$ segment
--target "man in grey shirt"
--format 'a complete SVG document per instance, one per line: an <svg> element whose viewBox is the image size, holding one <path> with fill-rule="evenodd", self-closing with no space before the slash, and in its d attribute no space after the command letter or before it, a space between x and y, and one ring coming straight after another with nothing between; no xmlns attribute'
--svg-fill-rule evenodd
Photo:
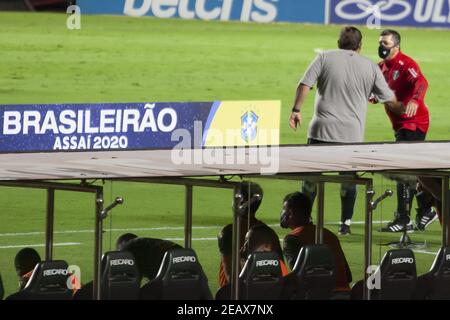
<svg viewBox="0 0 450 320"><path fill-rule="evenodd" d="M362 40L362 33L356 27L344 27L341 32L338 44L339 49L322 52L315 59L307 69L297 88L295 100L289 122L294 131L301 122L301 107L307 95L313 86L317 83L314 115L308 128L308 144L339 143L354 143L363 142L368 100L373 95L379 102L384 103L387 108L397 113L405 113L405 108L401 103L397 103L394 93L390 90L378 66L369 59L360 55ZM350 224L356 197L356 185L345 184L341 185L341 223L338 234L345 235L350 233ZM313 203L316 195L316 185L307 181L303 184L303 192L309 195Z"/></svg>

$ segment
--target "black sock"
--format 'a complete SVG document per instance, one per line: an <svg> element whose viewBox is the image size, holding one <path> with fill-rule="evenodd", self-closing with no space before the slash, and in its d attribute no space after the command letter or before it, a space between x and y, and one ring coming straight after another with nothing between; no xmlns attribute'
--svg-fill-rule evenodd
<svg viewBox="0 0 450 320"><path fill-rule="evenodd" d="M314 203L317 192L317 184L309 181L304 181L302 187L302 192L308 196L311 201L312 206Z"/></svg>
<svg viewBox="0 0 450 320"><path fill-rule="evenodd" d="M345 223L346 220L351 220L353 215L354 210L354 206L356 201L357 190L355 185L351 186L346 186L341 187L341 223Z"/></svg>
<svg viewBox="0 0 450 320"><path fill-rule="evenodd" d="M409 218L412 202L413 196L411 193L411 189L408 184L402 183L398 182L400 183L397 183L397 219L398 219L402 222L408 223L410 219Z"/></svg>
<svg viewBox="0 0 450 320"><path fill-rule="evenodd" d="M424 190L422 190L416 194L416 199L418 207L418 211L421 215L429 211L433 205L434 201L434 199L432 195L428 192Z"/></svg>

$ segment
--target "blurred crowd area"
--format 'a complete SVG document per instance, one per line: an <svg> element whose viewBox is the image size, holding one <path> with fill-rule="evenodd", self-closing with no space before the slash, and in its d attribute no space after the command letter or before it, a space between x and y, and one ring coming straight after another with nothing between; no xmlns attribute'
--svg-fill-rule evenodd
<svg viewBox="0 0 450 320"><path fill-rule="evenodd" d="M65 12L68 6L75 4L76 0L0 0L0 11L48 11Z"/></svg>

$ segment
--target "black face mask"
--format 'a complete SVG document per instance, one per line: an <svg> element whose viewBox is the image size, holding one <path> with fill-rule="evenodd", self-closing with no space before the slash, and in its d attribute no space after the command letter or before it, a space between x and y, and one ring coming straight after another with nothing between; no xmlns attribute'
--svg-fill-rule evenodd
<svg viewBox="0 0 450 320"><path fill-rule="evenodd" d="M381 59L385 59L386 58L390 55L392 48L388 48L382 45L380 45L378 50L378 54Z"/></svg>
<svg viewBox="0 0 450 320"><path fill-rule="evenodd" d="M282 210L280 214L280 227L285 229L288 228L288 223L290 216L290 215L287 210Z"/></svg>

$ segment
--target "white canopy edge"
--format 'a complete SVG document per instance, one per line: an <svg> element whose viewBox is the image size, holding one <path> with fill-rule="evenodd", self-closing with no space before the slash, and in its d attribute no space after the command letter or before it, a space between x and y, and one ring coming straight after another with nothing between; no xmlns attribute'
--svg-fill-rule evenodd
<svg viewBox="0 0 450 320"><path fill-rule="evenodd" d="M169 177L198 176L209 176L242 174L309 173L353 171L415 170L420 169L450 169L450 142L423 142L421 143L394 143L335 145L285 145L273 147L219 148L188 150L160 150L61 152L39 153L16 153L0 154L0 180L44 180L104 178Z"/></svg>

